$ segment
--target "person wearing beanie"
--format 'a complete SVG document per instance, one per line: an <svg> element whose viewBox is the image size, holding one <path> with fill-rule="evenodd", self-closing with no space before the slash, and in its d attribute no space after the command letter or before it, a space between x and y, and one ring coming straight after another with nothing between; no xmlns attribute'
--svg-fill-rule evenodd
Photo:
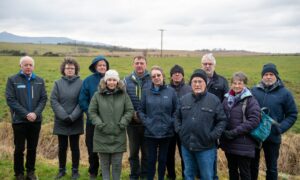
<svg viewBox="0 0 300 180"><path fill-rule="evenodd" d="M157 166L158 176L157 180L163 180L165 175L166 162L167 158L168 148L170 140L174 135L174 130L175 112L177 108L177 99L175 91L170 87L165 84L165 76L162 69L158 66L153 66L150 72L152 80L152 84L150 89L146 89L142 96L141 100L141 104L138 111L138 115L142 121L145 127L144 137L147 145L148 157L148 163L147 180L153 180L155 176L156 168ZM158 160L158 166L155 165Z"/></svg>
<svg viewBox="0 0 300 180"><path fill-rule="evenodd" d="M252 92L255 97L258 101L261 108L266 107L269 111L269 116L273 119L277 121L277 123L272 125L270 134L266 140L262 144L262 149L264 150L266 165L266 179L278 179L277 163L279 155L280 145L282 140L281 138L282 134L289 130L293 125L297 119L298 110L293 96L291 92L285 87L282 81L279 77L279 74L275 64L271 63L268 63L263 66L261 76L262 74L262 79L259 84L252 88ZM251 164L251 179L257 179L259 170L260 149L257 149L254 159Z"/></svg>
<svg viewBox="0 0 300 180"><path fill-rule="evenodd" d="M224 99L224 95L229 91L229 88L227 80L222 76L216 73L215 69L216 65L216 59L212 53L207 53L209 54L204 54L201 60L201 66L202 68L206 73L208 77L207 80L207 91L215 95L219 98L222 103ZM217 156L218 158L217 151L216 152L216 156L214 168L215 168L214 175L214 179L217 180L218 180L217 171ZM216 143L219 144L219 140L217 140Z"/></svg>
<svg viewBox="0 0 300 180"><path fill-rule="evenodd" d="M80 91L79 98L79 103L80 107L86 114L87 119L86 122L86 139L85 137L86 145L88 150L89 162L89 172L90 178L91 180L96 179L99 169L99 158L97 153L93 153L93 138L94 130L95 126L92 124L92 120L89 118L88 111L89 105L92 97L97 90L98 85L100 81L104 76L106 71L109 70L109 63L107 59L103 56L102 55L95 57L92 61L89 67L89 70L94 74L92 74L85 79L84 78L83 84Z"/></svg>
<svg viewBox="0 0 300 180"><path fill-rule="evenodd" d="M98 86L98 90L92 98L88 111L90 118L95 126L94 132L93 145L93 152L99 154L101 166L103 180L109 180L111 179L116 180L121 178L123 153L127 151L127 145L126 128L129 122L132 118L134 110L130 99L126 91L124 83L120 80L118 72L115 70L107 70L104 77L100 82Z"/></svg>
<svg viewBox="0 0 300 180"><path fill-rule="evenodd" d="M130 169L129 180L147 179L147 158L148 154L147 152L147 148L144 135L145 128L140 118L137 114L137 112L141 102L141 98L146 89L150 89L152 83L150 74L147 70L147 61L146 57L140 56L134 56L132 66L133 66L133 70L130 74L126 76L124 80L126 87L127 92L133 104L135 111L131 121L127 127L127 131L129 143L129 157Z"/></svg>
<svg viewBox="0 0 300 180"><path fill-rule="evenodd" d="M176 132L175 136L171 138L170 143L168 149L167 164L166 162L167 172L167 178L170 180L175 180L176 178L175 165L175 160L176 144L177 144L179 152L181 159L182 174L182 178L184 178L184 163L182 157L181 148L181 144L179 136ZM180 67L182 66L176 64L171 68L170 73L170 78L171 78L169 86L173 88L176 92L177 97L178 99L180 98L191 91L191 87L187 84L185 84L183 67Z"/></svg>
<svg viewBox="0 0 300 180"><path fill-rule="evenodd" d="M200 179L214 179L214 164L217 147L215 143L225 129L227 118L224 112L223 107L218 97L208 92L207 91L207 76L205 71L198 69L193 72L190 79L190 83L193 91L185 95L180 100L178 109L176 113L175 130L179 135L181 142L181 147L185 168L184 173L185 179L195 179L196 175L200 175Z"/></svg>

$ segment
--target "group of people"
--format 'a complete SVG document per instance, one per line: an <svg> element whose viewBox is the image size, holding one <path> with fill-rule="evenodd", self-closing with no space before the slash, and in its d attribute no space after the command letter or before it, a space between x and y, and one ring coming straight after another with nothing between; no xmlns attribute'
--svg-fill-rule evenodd
<svg viewBox="0 0 300 180"><path fill-rule="evenodd" d="M68 144L69 142L72 155L72 179L78 179L80 175L78 170L80 157L79 138L84 132L83 114L86 114L85 138L89 159L89 178L92 180L101 175L103 180L117 180L121 178L122 163L123 153L127 151L127 135L129 143L130 180L137 180L142 179L153 180L157 171L157 179L164 180L165 174L169 180L176 180L175 161L176 144L181 158L182 176L185 180L193 180L197 177L202 180L209 179L218 179L217 172L217 148L220 147L225 153L228 164L229 178L233 180L238 179L253 180L258 178L260 150L264 150L266 165L266 179L278 179L277 163L281 141L281 135L289 129L296 121L298 111L292 94L283 84L275 64L269 63L264 65L261 74L262 79L259 84L251 89L247 88L248 77L242 72L237 72L232 75L230 88L225 78L215 72L216 60L212 54L205 54L201 61L201 67L193 72L187 84L184 79L184 69L179 65L174 65L170 71L170 84L166 84L166 76L162 68L158 66L154 66L147 72L147 59L142 56L133 57L133 72L121 80L118 72L110 68L108 60L103 56L96 56L89 67L92 74L82 81L79 76L80 67L74 58L65 58L60 67L62 77L54 83L50 98L51 106L55 116L53 133L58 136L58 149L59 169L56 179L60 179L66 175L66 164ZM35 172L36 151L41 127L42 113L47 101L47 96L44 80L33 73L34 67L34 59L28 56L20 58L20 72L8 78L6 89L6 99L11 111L15 150L14 155L14 171L17 180L30 179L37 179ZM272 126L271 132L266 141L259 143L250 136L250 132L260 124L260 112L263 107L269 109L269 114L277 123ZM24 157L25 143L27 148L26 161L26 177L24 173Z"/></svg>

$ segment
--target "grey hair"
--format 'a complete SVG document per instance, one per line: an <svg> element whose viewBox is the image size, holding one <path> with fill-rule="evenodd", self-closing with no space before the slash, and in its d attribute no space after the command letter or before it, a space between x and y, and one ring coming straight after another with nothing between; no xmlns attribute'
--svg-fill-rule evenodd
<svg viewBox="0 0 300 180"><path fill-rule="evenodd" d="M208 54L204 54L201 61L202 63L205 59L206 60L212 61L215 66L216 64L216 60L212 53L206 53Z"/></svg>
<svg viewBox="0 0 300 180"><path fill-rule="evenodd" d="M231 79L231 83L233 83L234 80L242 81L245 83L243 84L247 84L248 80L247 75L245 73L241 72L235 72L232 77Z"/></svg>
<svg viewBox="0 0 300 180"><path fill-rule="evenodd" d="M33 63L33 67L34 65L34 59L32 57L28 56L24 56L20 58L20 63L19 64L20 66L23 62L23 61L27 60L31 60Z"/></svg>

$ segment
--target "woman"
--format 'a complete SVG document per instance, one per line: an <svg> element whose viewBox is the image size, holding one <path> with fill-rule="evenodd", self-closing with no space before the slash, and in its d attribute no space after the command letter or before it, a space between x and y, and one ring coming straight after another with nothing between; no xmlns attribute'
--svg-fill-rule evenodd
<svg viewBox="0 0 300 180"><path fill-rule="evenodd" d="M119 180L121 175L123 153L126 152L127 145L126 144L126 127L131 119L134 111L133 106L129 97L125 90L125 84L120 80L118 72L114 70L108 70L105 74L104 78L100 82L99 86L99 90L95 93L91 101L89 108L89 115L92 121L95 126L93 144L93 151L99 153L101 165L102 175L103 180L110 180L110 166L112 166L112 176L113 180Z"/></svg>
<svg viewBox="0 0 300 180"><path fill-rule="evenodd" d="M238 179L246 180L251 179L250 163L255 154L255 148L257 144L254 139L251 138L250 132L259 125L260 117L260 109L259 105L257 101L253 96L250 91L246 86L247 82L247 78L245 74L241 72L236 72L233 76L231 80L231 88L225 96L223 103L224 109L228 117L228 122L226 130L225 130L221 139L221 147L225 152L228 163L229 174L229 178L233 180ZM246 108L243 115L243 106Z"/></svg>
<svg viewBox="0 0 300 180"><path fill-rule="evenodd" d="M170 138L174 136L174 114L176 110L177 102L176 95L175 91L171 88L166 86L164 81L165 76L162 69L157 66L153 66L151 70L152 86L144 92L141 101L141 106L138 112L139 116L143 123L145 127L145 131L144 136L146 137L146 141L148 152L148 169L147 180L153 180L155 175L156 163L158 157L158 179L163 180L164 178L167 157L168 149Z"/></svg>
<svg viewBox="0 0 300 180"><path fill-rule="evenodd" d="M60 68L62 76L60 80L55 81L53 89L51 95L51 106L54 112L55 116L54 128L53 133L58 136L58 142L59 150L58 154L59 160L59 172L56 178L59 179L66 175L66 160L67 154L68 142L69 140L72 153L72 178L75 179L79 178L78 168L79 164L80 155L79 144L79 140L80 134L83 134L83 115L78 103L78 98L82 84L82 80L78 77L79 69L80 69L78 63L74 59L70 58L65 58Z"/></svg>

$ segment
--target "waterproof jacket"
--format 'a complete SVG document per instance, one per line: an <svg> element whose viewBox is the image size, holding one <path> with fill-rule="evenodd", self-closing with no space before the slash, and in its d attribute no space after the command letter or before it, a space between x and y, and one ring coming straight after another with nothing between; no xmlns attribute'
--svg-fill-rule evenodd
<svg viewBox="0 0 300 180"><path fill-rule="evenodd" d="M183 82L182 82L178 85L177 86L171 83L170 86L171 87L175 90L177 95L178 99L185 95L186 94L192 91L192 90L191 86L188 85Z"/></svg>
<svg viewBox="0 0 300 180"><path fill-rule="evenodd" d="M276 121L280 124L273 124L271 130L270 134L266 141L269 141L275 143L281 143L281 135L289 129L294 124L297 119L297 115L298 113L296 105L293 96L289 90L285 87L279 78L276 83L270 88L265 88L262 82L256 86L252 90L252 94L255 96L259 103L260 107L267 107L271 113L269 115Z"/></svg>
<svg viewBox="0 0 300 180"><path fill-rule="evenodd" d="M92 98L95 92L96 92L101 79L105 76L96 71L95 66L99 61L105 61L107 66L107 70L109 70L109 64L107 60L102 56L99 56L94 59L89 67L90 71L94 73L93 74L87 77L83 82L79 97L79 104L81 109L85 112L87 116L87 120L86 123L91 124L92 124L92 122L89 117L88 112L89 105Z"/></svg>
<svg viewBox="0 0 300 180"><path fill-rule="evenodd" d="M78 102L78 98L82 84L82 80L77 76L70 78L63 76L60 80L55 81L51 95L50 100L51 106L53 110L55 117L53 133L57 135L66 135L66 136L78 134L83 134L83 113L80 107Z"/></svg>
<svg viewBox="0 0 300 180"><path fill-rule="evenodd" d="M187 94L180 99L179 106L176 113L176 117L175 130L179 135L182 145L191 151L201 151L210 149L216 147L216 140L220 137L222 133L225 128L227 119L220 101L216 96L208 92L204 92L203 94L196 96L192 92Z"/></svg>
<svg viewBox="0 0 300 180"><path fill-rule="evenodd" d="M101 80L99 87L99 91L95 93L91 101L89 108L89 114L90 118L95 126L93 141L93 151L103 153L112 153L125 152L127 147L126 142L126 127L131 119L133 115L134 110L130 98L126 92L124 83L120 80L116 89L112 92L107 89L104 80Z"/></svg>
<svg viewBox="0 0 300 180"><path fill-rule="evenodd" d="M137 111L140 105L142 94L146 89L150 89L152 84L150 74L146 71L143 77L139 78L134 72L125 78L124 82L126 86L126 90L131 100L134 107L134 110ZM137 122L132 120L129 125L143 125L142 122Z"/></svg>
<svg viewBox="0 0 300 180"><path fill-rule="evenodd" d="M143 94L141 101L141 105L138 114L144 125L145 129L144 136L154 138L163 138L170 137L174 136L174 128L175 114L177 106L177 99L175 91L171 88L164 85L160 86L158 91L154 89L153 83L151 89L147 89Z"/></svg>
<svg viewBox="0 0 300 180"><path fill-rule="evenodd" d="M47 100L47 93L46 93L44 80L33 73L30 78L26 77L21 71L19 73L8 78L6 88L6 99L7 103L10 108L12 119L12 124L25 123L32 123L25 118L30 112L34 112L37 116L37 118L34 122L42 122L42 112L46 104Z"/></svg>
<svg viewBox="0 0 300 180"><path fill-rule="evenodd" d="M221 137L220 142L221 147L226 153L253 158L255 155L255 148L259 144L251 137L250 132L258 126L260 121L260 107L256 99L252 95L250 91L246 89L245 93L241 94L241 95L230 109L228 105L228 94L226 94L223 103L224 110L227 115L228 119L226 130L234 133L235 139L228 139L224 136ZM243 119L243 111L242 109L244 102L247 98L247 102L245 112L245 122Z"/></svg>
<svg viewBox="0 0 300 180"><path fill-rule="evenodd" d="M215 95L219 98L221 102L223 102L224 96L229 90L228 83L227 81L223 76L219 75L215 72L214 71L213 77L208 82L207 86L208 92L209 92Z"/></svg>

